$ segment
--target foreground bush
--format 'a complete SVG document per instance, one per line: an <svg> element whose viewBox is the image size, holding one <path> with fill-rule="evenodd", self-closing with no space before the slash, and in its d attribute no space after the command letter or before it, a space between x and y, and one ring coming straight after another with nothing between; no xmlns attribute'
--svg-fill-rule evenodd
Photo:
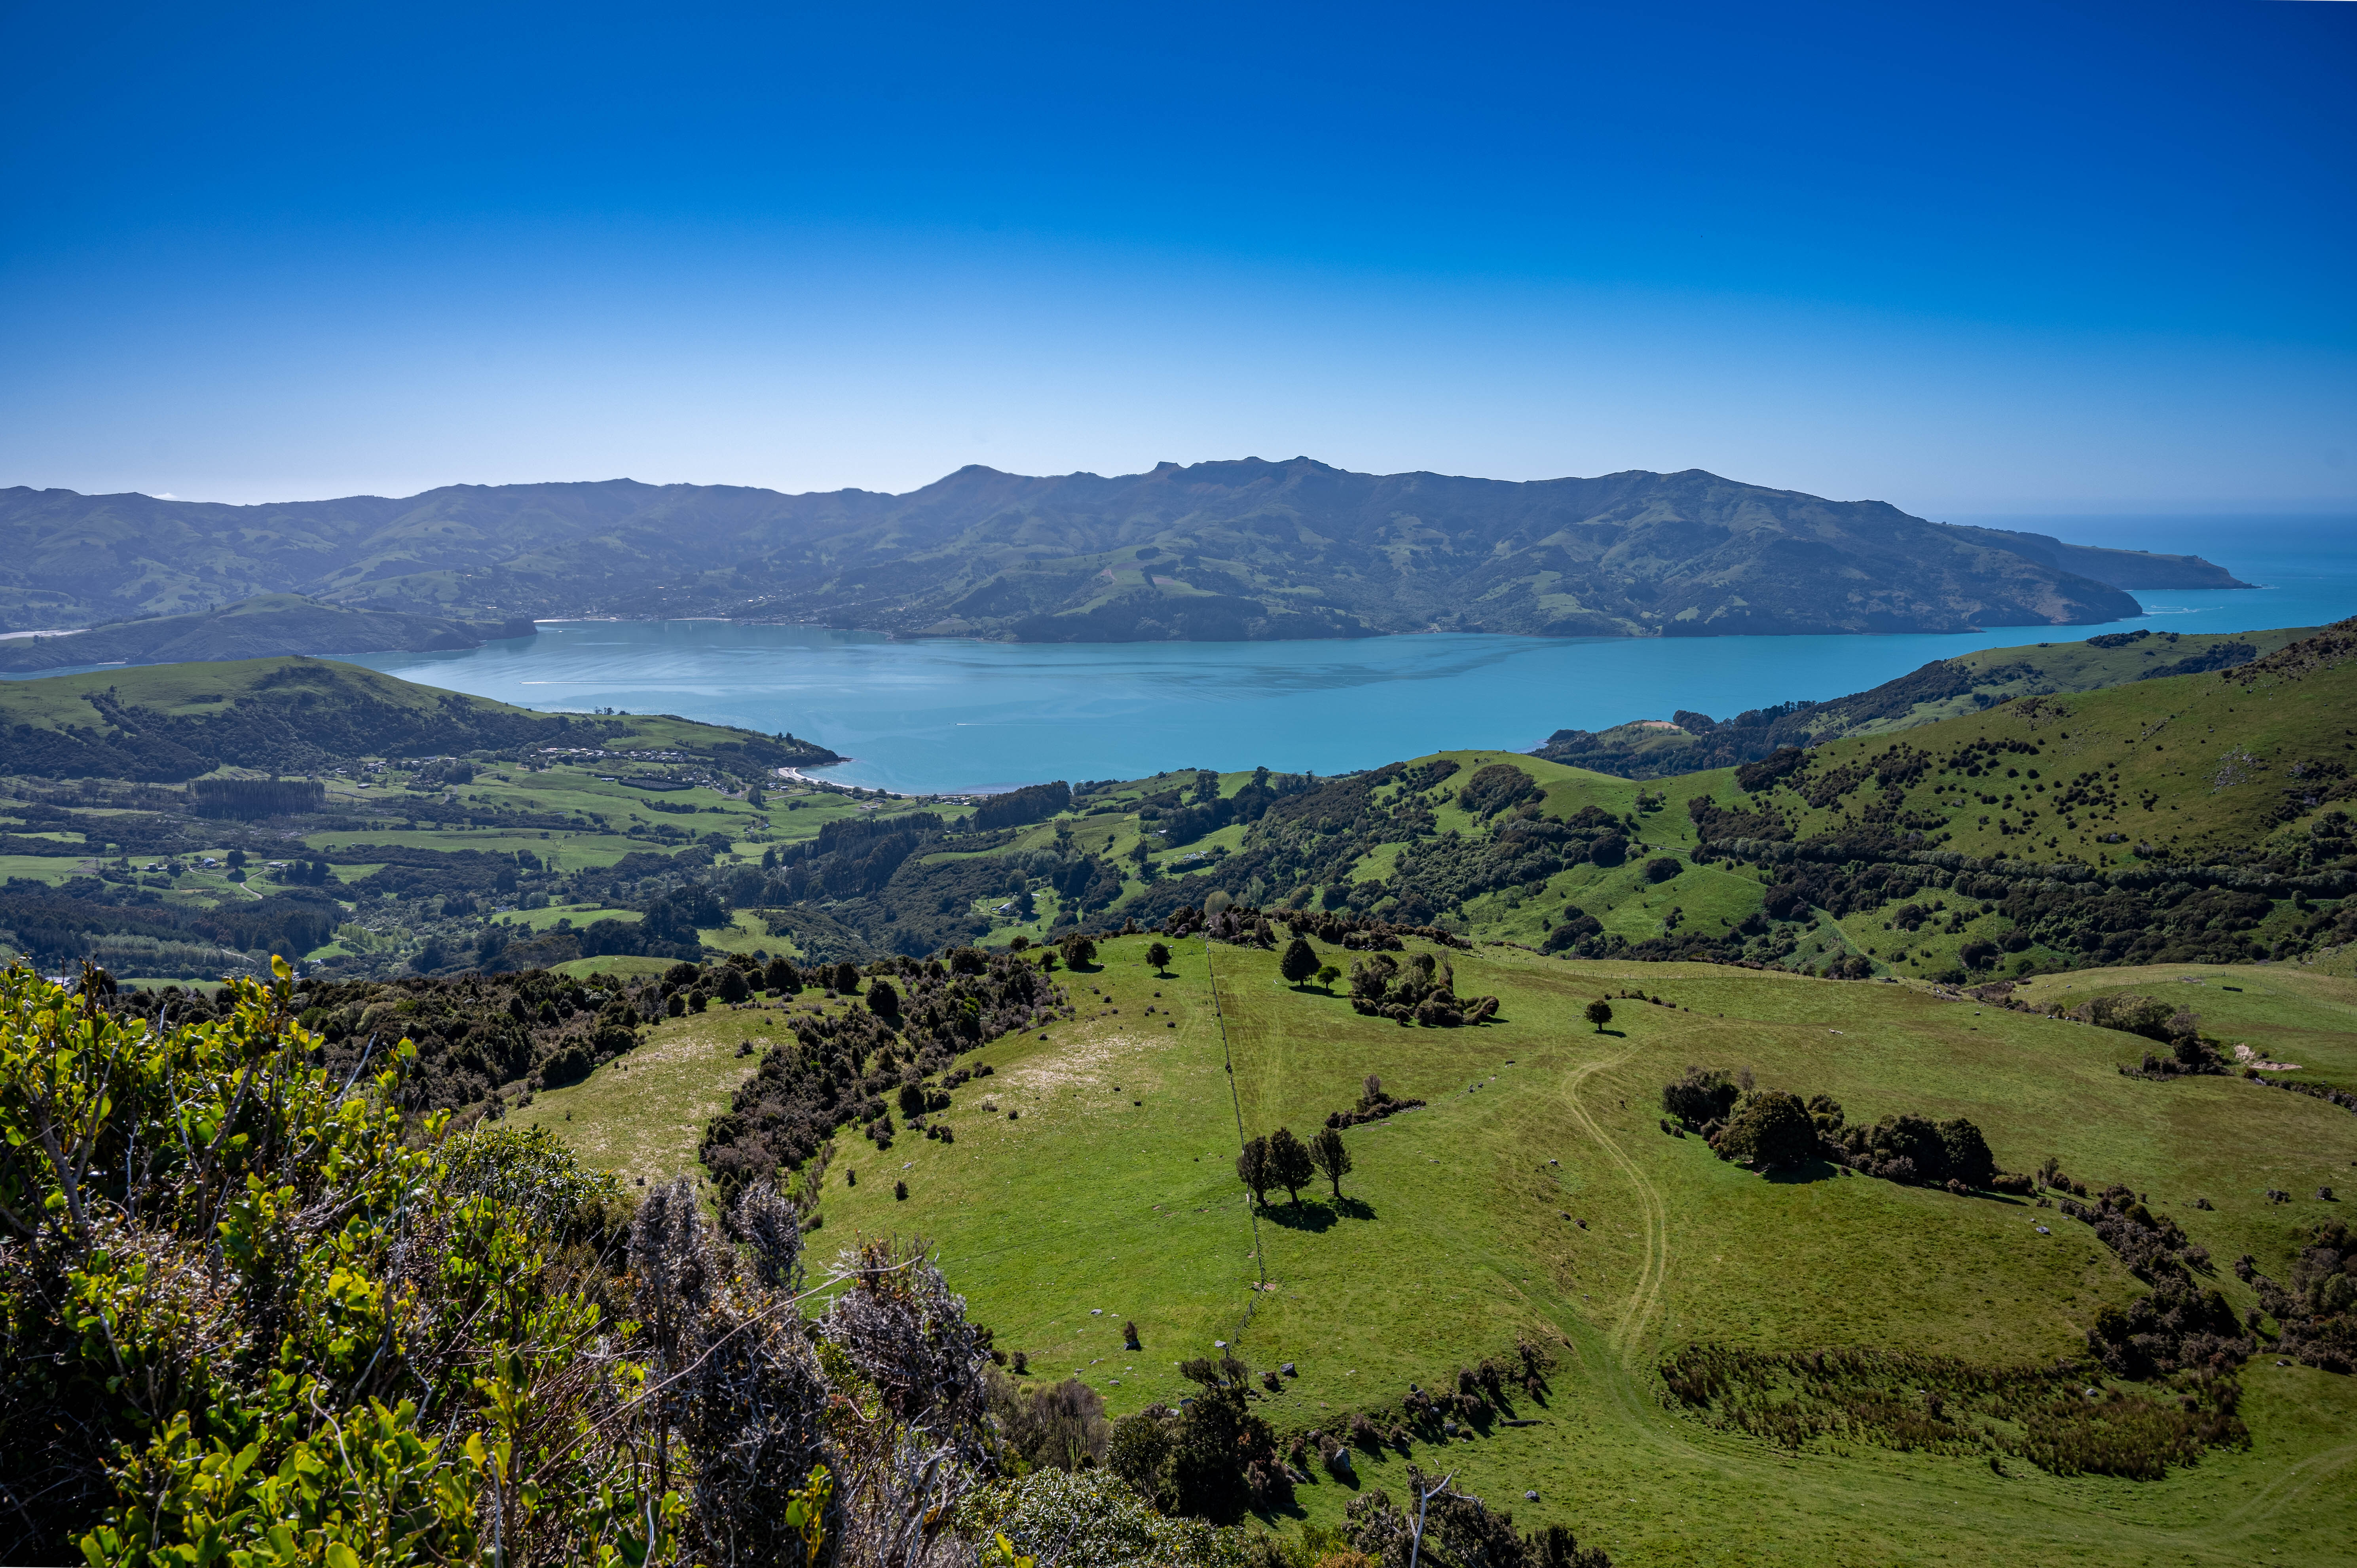
<svg viewBox="0 0 2357 1568"><path fill-rule="evenodd" d="M317 1040L296 1025L284 961L273 983L238 982L213 1022L166 1030L106 1015L94 976L78 997L19 967L0 977L0 1442L15 1505L0 1526L7 1561L174 1563L247 1552L252 1562L556 1561L604 1563L672 1554L684 1508L632 1420L645 1371L617 1350L590 1293L545 1259L555 1234L494 1196L440 1180L434 1147L442 1119L404 1113L404 1079L416 1055L404 1039L368 1080L307 1066Z"/></svg>
<svg viewBox="0 0 2357 1568"><path fill-rule="evenodd" d="M996 1545L963 1523L965 1501L996 1475L986 1403L987 1337L922 1251L874 1241L845 1252L817 1288L805 1290L801 1214L767 1179L745 1185L721 1229L687 1179L653 1188L634 1210L612 1178L585 1170L550 1136L494 1127L445 1139L446 1113L412 1114L414 1047L404 1040L382 1051L373 1079L314 1065L321 1042L299 1025L284 966L273 983L239 983L205 1022L171 1027L109 1014L95 971L77 995L19 967L0 975L0 1561L115 1564L615 1564L751 1562L771 1568L969 1568ZM1080 1423L1079 1463L1103 1437L1100 1405ZM833 1304L814 1321L802 1305L823 1290Z"/></svg>
<svg viewBox="0 0 2357 1568"><path fill-rule="evenodd" d="M969 1505L969 1521L981 1530L1005 1535L1018 1553L1054 1561L1057 1568L1145 1568L1150 1564L1171 1564L1180 1568L1241 1568L1244 1559L1239 1532L1212 1527L1199 1520L1166 1517L1153 1509L1119 1477L1104 1470L1067 1471L1052 1467L984 1488Z"/></svg>

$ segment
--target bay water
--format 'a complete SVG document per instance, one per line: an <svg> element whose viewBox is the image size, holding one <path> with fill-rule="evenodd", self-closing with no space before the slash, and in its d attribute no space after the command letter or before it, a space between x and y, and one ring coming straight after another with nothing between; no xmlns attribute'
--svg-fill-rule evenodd
<svg viewBox="0 0 2357 1568"><path fill-rule="evenodd" d="M823 775L838 782L912 792L1002 789L1038 780L1129 778L1182 766L1339 773L1443 748L1529 749L1559 727L1595 729L1690 708L1723 719L1749 707L1849 694L1957 653L2135 629L2212 632L2323 623L2357 615L2357 518L2025 518L1953 520L2055 532L2074 542L2204 553L2257 588L2139 593L2143 617L2092 628L1997 628L1969 634L1556 639L1442 634L1307 642L1040 645L946 639L893 641L878 634L718 621L544 622L539 635L450 653L385 653L350 660L402 678L544 710L663 713L812 738L852 758Z"/></svg>

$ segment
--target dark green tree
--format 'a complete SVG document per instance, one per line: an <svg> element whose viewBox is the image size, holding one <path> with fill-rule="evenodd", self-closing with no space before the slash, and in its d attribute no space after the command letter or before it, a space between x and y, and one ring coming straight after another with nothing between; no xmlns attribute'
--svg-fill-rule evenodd
<svg viewBox="0 0 2357 1568"><path fill-rule="evenodd" d="M1292 1202L1298 1204L1298 1188L1311 1178L1315 1169L1308 1149L1286 1128L1282 1126L1268 1137L1267 1165L1271 1184L1287 1188Z"/></svg>
<svg viewBox="0 0 2357 1568"><path fill-rule="evenodd" d="M847 960L834 965L832 979L833 988L840 994L848 995L856 993L859 984L859 972L856 965Z"/></svg>
<svg viewBox="0 0 2357 1568"><path fill-rule="evenodd" d="M1146 960L1157 974L1167 973L1172 955L1168 947L1160 941L1150 943L1146 954Z"/></svg>
<svg viewBox="0 0 2357 1568"><path fill-rule="evenodd" d="M1273 1180L1269 1168L1269 1139L1256 1136L1244 1144L1237 1159L1236 1167L1240 1178L1251 1192L1255 1203L1265 1205L1265 1191Z"/></svg>
<svg viewBox="0 0 2357 1568"><path fill-rule="evenodd" d="M1308 1147L1309 1156L1318 1173L1329 1181L1337 1202L1340 1199L1340 1179L1352 1170L1352 1162L1341 1133L1337 1128L1326 1127L1320 1129L1310 1141Z"/></svg>
<svg viewBox="0 0 2357 1568"><path fill-rule="evenodd" d="M1697 1130L1726 1119L1740 1093L1726 1073L1689 1066L1679 1079L1664 1086L1660 1098L1664 1112L1686 1126Z"/></svg>
<svg viewBox="0 0 2357 1568"><path fill-rule="evenodd" d="M1599 999L1589 1003L1585 1011L1586 1019L1595 1027L1596 1032L1601 1033L1613 1017L1613 1012L1609 1002Z"/></svg>
<svg viewBox="0 0 2357 1568"><path fill-rule="evenodd" d="M1304 938L1297 936L1288 944L1280 958L1280 972L1285 979L1297 989L1317 972L1320 961L1310 943Z"/></svg>
<svg viewBox="0 0 2357 1568"><path fill-rule="evenodd" d="M872 1012L880 1016L890 1017L898 1015L899 1001L897 990L889 981L878 978L868 984L867 1005Z"/></svg>
<svg viewBox="0 0 2357 1568"><path fill-rule="evenodd" d="M1818 1141L1814 1122L1799 1097L1781 1090L1765 1090L1745 1099L1716 1142L1719 1151L1764 1171L1797 1165L1817 1155Z"/></svg>
<svg viewBox="0 0 2357 1568"><path fill-rule="evenodd" d="M1961 1117L1936 1123L1946 1158L1946 1178L1963 1181L1968 1187L1986 1189L1996 1176L1996 1163L1984 1136L1975 1124Z"/></svg>
<svg viewBox="0 0 2357 1568"><path fill-rule="evenodd" d="M789 993L800 991L802 980L795 967L787 958L780 956L770 961L764 972L763 978L768 988Z"/></svg>
<svg viewBox="0 0 2357 1568"><path fill-rule="evenodd" d="M1076 932L1064 938L1060 947L1067 967L1078 969L1093 962L1096 955L1096 948L1092 939Z"/></svg>

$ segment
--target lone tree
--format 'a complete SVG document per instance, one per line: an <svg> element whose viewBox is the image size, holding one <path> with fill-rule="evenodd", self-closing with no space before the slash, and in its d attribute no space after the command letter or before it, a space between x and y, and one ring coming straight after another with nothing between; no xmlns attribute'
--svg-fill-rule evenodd
<svg viewBox="0 0 2357 1568"><path fill-rule="evenodd" d="M1585 1017L1594 1026L1596 1032L1601 1033L1607 1024L1614 1017L1612 1009L1608 1002L1599 999L1590 1003L1586 1009Z"/></svg>
<svg viewBox="0 0 2357 1568"><path fill-rule="evenodd" d="M1308 1146L1309 1156L1318 1173L1329 1181L1337 1203L1340 1200L1340 1179L1353 1169L1351 1156L1340 1130L1329 1126L1322 1128L1314 1135Z"/></svg>
<svg viewBox="0 0 2357 1568"><path fill-rule="evenodd" d="M1320 967L1314 977L1326 991L1330 993L1333 984L1340 977L1341 972L1335 964L1328 963Z"/></svg>
<svg viewBox="0 0 2357 1568"><path fill-rule="evenodd" d="M1298 1204L1298 1188L1312 1177L1314 1167L1309 1150L1285 1127L1281 1127L1269 1136L1267 1163L1270 1184L1286 1187L1293 1203Z"/></svg>
<svg viewBox="0 0 2357 1568"><path fill-rule="evenodd" d="M1157 941L1150 944L1146 954L1146 960L1158 975L1167 972L1172 957L1170 950L1162 942Z"/></svg>
<svg viewBox="0 0 2357 1568"><path fill-rule="evenodd" d="M1280 972L1286 981L1297 989L1318 971L1320 961L1306 938L1296 936L1287 946L1280 958Z"/></svg>
<svg viewBox="0 0 2357 1568"><path fill-rule="evenodd" d="M1096 948L1092 939L1079 933L1075 933L1063 939L1060 947L1063 959L1069 968L1079 969L1092 962L1096 955Z"/></svg>
<svg viewBox="0 0 2357 1568"><path fill-rule="evenodd" d="M1270 1141L1264 1137L1255 1137L1243 1145L1235 1165L1240 1178L1252 1193L1254 1202L1265 1207L1265 1191L1273 1180L1269 1167Z"/></svg>

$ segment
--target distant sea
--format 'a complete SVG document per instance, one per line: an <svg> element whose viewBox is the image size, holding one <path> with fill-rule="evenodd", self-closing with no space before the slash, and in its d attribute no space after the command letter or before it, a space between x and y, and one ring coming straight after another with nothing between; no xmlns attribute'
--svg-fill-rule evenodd
<svg viewBox="0 0 2357 1568"><path fill-rule="evenodd" d="M1035 645L959 640L892 641L875 634L712 621L544 623L539 636L455 653L386 653L350 660L410 680L547 710L659 712L813 738L853 758L824 775L841 782L916 792L1006 788L1035 780L1136 777L1179 766L1338 773L1443 748L1529 749L1559 727L1594 729L1689 708L1724 719L1749 707L1856 693L1955 653L2137 628L2201 632L2319 624L2357 615L2357 517L2013 517L1947 518L2053 534L2073 542L2205 554L2256 589L2142 593L2143 618L2084 628L1998 628L1974 634L1642 639L1430 635L1314 642Z"/></svg>

